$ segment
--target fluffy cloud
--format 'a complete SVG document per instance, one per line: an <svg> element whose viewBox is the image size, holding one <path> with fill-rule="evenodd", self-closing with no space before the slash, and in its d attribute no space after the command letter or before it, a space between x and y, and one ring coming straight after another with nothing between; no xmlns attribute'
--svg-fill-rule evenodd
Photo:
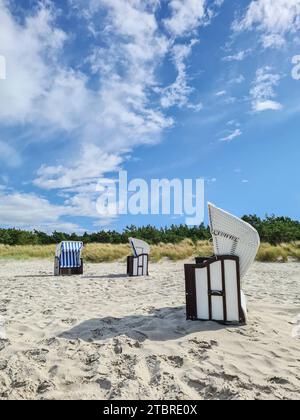
<svg viewBox="0 0 300 420"><path fill-rule="evenodd" d="M286 35L290 33L294 33L300 29L300 0L252 0L247 10L245 15L241 20L234 23L234 29L238 31L256 29L261 33L261 38L262 42L265 47L279 47L284 44Z"/></svg>
<svg viewBox="0 0 300 420"><path fill-rule="evenodd" d="M0 201L1 199L0 214L1 226L13 227L25 229L31 229L33 228L52 233L55 230L70 232L81 232L84 230L77 224L65 220L69 218L89 217L98 220L97 224L103 226L110 223L113 218L106 218L103 220L99 220L99 215L96 208L97 191L96 193L97 185L89 191L80 191L80 187L75 195L64 199L62 204L53 204L47 199L36 194L30 193L25 193L8 189L5 185L0 185Z"/></svg>
<svg viewBox="0 0 300 420"><path fill-rule="evenodd" d="M78 154L77 158L72 162L72 166L67 167L62 164L58 166L49 166L43 165L38 171L38 177L34 180L35 185L46 190L57 189L75 189L81 186L88 186L95 183L99 178L103 177L105 173L110 173L117 170L123 159L114 154L110 155L104 152L99 148L92 144L85 144Z"/></svg>
<svg viewBox="0 0 300 420"><path fill-rule="evenodd" d="M6 190L0 190L0 201L1 199L0 213L1 225L6 226L10 226L22 228L31 228L33 225L37 228L52 232L56 229L62 229L69 232L79 230L78 226L72 223L66 223L62 222L61 217L67 215L69 212L72 213L71 209L65 206L60 206L52 205L47 199L39 197L34 194L28 194L17 192L10 192Z"/></svg>
<svg viewBox="0 0 300 420"><path fill-rule="evenodd" d="M163 89L156 90L161 93L161 104L163 108L169 108L176 105L181 108L186 107L198 111L202 109L202 104L195 105L190 102L189 98L194 89L188 84L187 69L186 61L192 52L192 48L197 42L196 40L192 40L189 44L177 44L173 47L172 52L172 59L178 73L177 77L174 83L167 87Z"/></svg>
<svg viewBox="0 0 300 420"><path fill-rule="evenodd" d="M159 0L68 0L77 19L85 25L80 29L88 33L88 48L81 50L82 58L75 65L65 53L72 43L76 44L76 33L68 33L57 26L57 13L51 1L42 1L23 19L18 20L11 12L9 2L0 0L0 49L7 62L7 80L0 85L0 126L22 128L22 137L10 145L0 142L0 151L13 167L21 164L21 156L14 152L22 141L26 150L26 141L50 141L52 137L56 139L57 154L54 162L41 163L34 180L34 185L44 190L56 190L65 201L67 215L41 197L40 206L45 218L36 217L36 224L49 221L45 215L49 211L50 223L61 223L61 217L75 215L95 217L95 188L97 179L118 169L126 156L134 147L144 144L154 144L160 141L163 131L175 122L164 113L164 108L175 105L199 110L203 105L190 103L189 97L193 91L188 82L186 61L191 53L197 28L208 23L212 16L205 0L171 0L168 5L169 17L162 22L157 21L157 11L161 4ZM170 55L179 75L171 86L161 86L157 74L159 68ZM39 205L37 196L6 196L6 200L13 209L13 203L22 205L35 200L34 207ZM11 211L17 220L22 214ZM177 39L186 36L186 44ZM218 0L213 5L218 6L223 2ZM22 223L27 221L20 217Z"/></svg>
<svg viewBox="0 0 300 420"><path fill-rule="evenodd" d="M61 190L66 197L66 204L76 208L76 214L80 216L97 217L96 208L96 182L107 173L116 171L123 160L121 156L137 145L158 142L163 129L172 125L172 120L164 115L160 110L152 106L149 96L155 83L155 73L157 66L165 55L169 47L167 39L159 33L155 15L155 2L148 3L137 1L92 1L87 19L101 35L103 45L99 46L96 38L91 53L86 60L90 66L93 76L98 82L99 87L92 94L81 89L82 83L78 87L78 100L73 102L81 108L81 126L75 131L81 140L77 148L77 156L73 153L70 163L52 166L44 165L39 169L37 177L34 182L39 188ZM57 92L52 93L54 104L69 95L61 90L61 85L66 85L63 78L63 83L59 83ZM98 13L106 11L105 27L97 26ZM84 92L86 96L82 107L80 99ZM70 115L78 115L70 110Z"/></svg>
<svg viewBox="0 0 300 420"><path fill-rule="evenodd" d="M272 72L272 69L269 67L263 67L257 71L255 80L253 84L252 88L250 92L252 103L252 107L255 112L260 112L268 110L278 110L282 109L282 105L278 102L273 99L276 98L275 88L279 83L281 79L281 75Z"/></svg>
<svg viewBox="0 0 300 420"><path fill-rule="evenodd" d="M207 16L205 6L206 0L170 0L169 5L172 12L172 16L164 21L165 25L168 30L173 36L178 37L183 36L189 33L197 28L199 24L204 23Z"/></svg>
<svg viewBox="0 0 300 420"><path fill-rule="evenodd" d="M67 210L65 215L79 217L89 217L95 219L99 219L97 223L103 225L104 221L99 222L100 217L97 211L96 204L99 194L99 181L103 180L104 174L111 173L117 171L122 161L122 157L115 154L109 154L105 153L99 148L92 144L85 144L76 159L75 157L72 165L67 167L62 164L58 166L43 166L39 169L37 178L35 179L34 184L39 187L46 190L60 190L61 199L64 199L64 206ZM109 223L108 218L104 223Z"/></svg>
<svg viewBox="0 0 300 420"><path fill-rule="evenodd" d="M282 104L281 104L278 102L270 100L266 100L256 103L255 102L254 110L258 112L261 112L269 110L277 111L282 109L283 108Z"/></svg>
<svg viewBox="0 0 300 420"><path fill-rule="evenodd" d="M95 36L93 49L86 60L94 77L99 80L99 89L86 97L84 103L88 103L87 112L83 112L80 120L85 123L77 130L86 141L81 146L80 159L74 159L70 165L41 166L34 184L41 188L50 189L62 189L67 196L66 203L76 207L81 215L95 216L95 191L98 179L118 169L122 161L122 156L138 144L159 142L162 131L173 124L172 120L164 115L162 111L153 105L152 100L153 92L159 96L163 109L173 106L186 107L198 111L203 105L190 103L189 97L193 90L188 84L186 62L197 40L193 40L185 44L179 44L167 38L160 29L155 14L160 3L153 0L144 1L138 0L92 0L84 17ZM158 68L170 53L178 74L176 81L170 86L160 89L156 74ZM171 4L173 22L187 15ZM59 89L57 94L51 93L58 102L63 90ZM100 20L99 15L105 13L104 27L99 24ZM193 24L194 29L201 23L198 18ZM73 6L82 3L73 0ZM99 133L99 139L95 138L95 134ZM98 44L101 35L101 46ZM176 8L178 15L173 13ZM83 96L82 92L77 96Z"/></svg>
<svg viewBox="0 0 300 420"><path fill-rule="evenodd" d="M51 89L57 75L57 65L56 61L66 38L65 33L53 26L54 15L52 9L45 7L41 5L32 16L28 17L22 25L15 20L8 9L6 1L0 0L0 42L1 54L6 58L7 72L6 81L0 84L0 93L1 97L0 108L0 122L11 124L37 121L42 112L47 119L47 113L43 111L47 98L47 94ZM47 65L47 60L51 56L52 65Z"/></svg>

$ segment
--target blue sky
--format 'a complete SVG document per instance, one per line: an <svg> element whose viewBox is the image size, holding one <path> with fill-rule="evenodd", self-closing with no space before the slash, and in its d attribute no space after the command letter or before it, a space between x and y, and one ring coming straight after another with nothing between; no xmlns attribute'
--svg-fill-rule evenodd
<svg viewBox="0 0 300 420"><path fill-rule="evenodd" d="M77 231L110 228L121 229L130 223L165 225L184 222L184 218L161 216L123 216L111 219L100 217L96 210L97 183L100 178L115 178L120 169L127 170L130 178L143 178L148 181L154 178L204 178L206 199L238 215L257 213L261 216L274 213L299 219L300 198L299 177L299 115L300 81L292 77L292 58L300 54L300 0L111 0L17 1L0 0L0 56L6 60L6 79L0 82L0 225L31 229Z"/></svg>

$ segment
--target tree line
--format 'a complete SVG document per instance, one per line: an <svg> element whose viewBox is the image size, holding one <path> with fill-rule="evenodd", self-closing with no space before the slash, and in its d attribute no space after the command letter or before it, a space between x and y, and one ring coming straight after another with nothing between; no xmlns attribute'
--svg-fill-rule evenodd
<svg viewBox="0 0 300 420"><path fill-rule="evenodd" d="M114 230L104 231L100 231L96 233L86 233L79 235L75 233L69 234L55 231L51 234L47 234L36 230L32 231L27 231L13 228L9 229L0 229L0 244L9 245L43 245L56 244L62 241L82 241L86 244L91 243L123 244L128 242L128 237L134 237L142 239L152 244L165 243L178 243L185 239L189 239L195 242L201 240L207 240L211 239L209 227L202 225L193 227L189 227L185 225L173 225L169 227L161 228L157 228L149 225L143 227L127 226L122 233ZM284 217L266 216L263 220L255 215L243 216L244 220L256 228L260 235L262 242L267 242L274 245L286 242L300 241L300 222Z"/></svg>

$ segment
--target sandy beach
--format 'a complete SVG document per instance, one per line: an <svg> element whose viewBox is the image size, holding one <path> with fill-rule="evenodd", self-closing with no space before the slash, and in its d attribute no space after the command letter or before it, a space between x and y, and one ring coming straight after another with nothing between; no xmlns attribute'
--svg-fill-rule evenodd
<svg viewBox="0 0 300 420"><path fill-rule="evenodd" d="M217 324L186 321L183 262L173 263L166 261L152 265L150 278L130 279L125 276L125 263L86 265L84 277L52 278L52 263L47 261L2 261L1 265L0 288L0 399L256 399L300 399L300 338L292 337L295 326L295 319L300 312L300 265L295 263L281 264L255 263L247 276L244 289L248 298L249 312L249 325L242 327L225 327Z"/></svg>

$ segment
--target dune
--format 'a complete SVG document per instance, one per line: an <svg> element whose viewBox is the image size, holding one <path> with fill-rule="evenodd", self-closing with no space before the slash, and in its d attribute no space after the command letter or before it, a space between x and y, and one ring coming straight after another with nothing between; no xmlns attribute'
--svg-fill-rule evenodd
<svg viewBox="0 0 300 420"><path fill-rule="evenodd" d="M46 260L2 261L0 277L0 399L157 399L206 399L237 400L300 399L300 301L299 263L277 264L255 263L246 277L244 288L249 301L249 321L247 326L229 327L210 322L186 322L183 262L164 261L152 265L150 278L128 278L124 275L126 268L124 263L87 264L83 277L53 278L53 265Z"/></svg>

